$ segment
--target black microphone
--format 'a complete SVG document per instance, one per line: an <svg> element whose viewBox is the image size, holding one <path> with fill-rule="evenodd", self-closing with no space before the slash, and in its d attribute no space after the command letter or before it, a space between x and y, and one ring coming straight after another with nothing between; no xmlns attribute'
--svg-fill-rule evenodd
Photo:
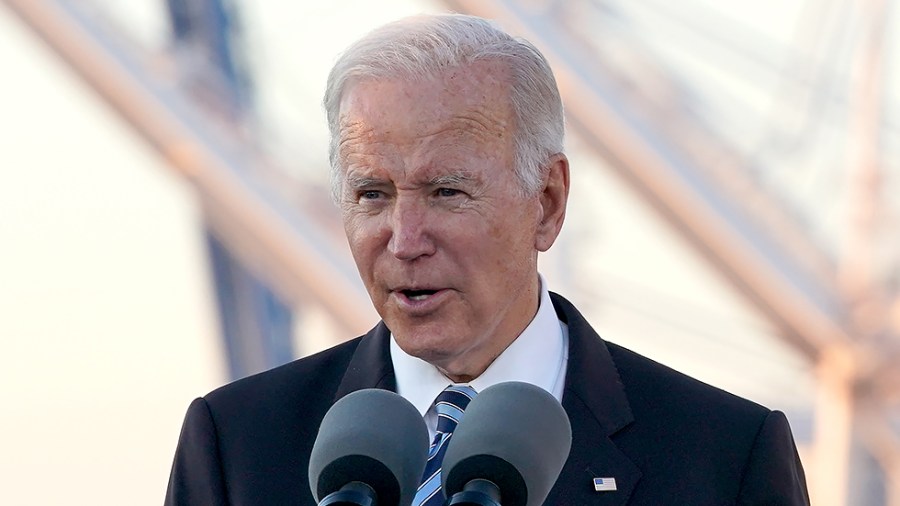
<svg viewBox="0 0 900 506"><path fill-rule="evenodd" d="M424 471L429 444L427 428L421 415L412 404L398 394L384 390L366 389L351 393L337 401L325 414L310 456L309 474L310 488L320 506L406 506L411 504Z"/></svg>
<svg viewBox="0 0 900 506"><path fill-rule="evenodd" d="M464 417L454 432L442 462L442 486L449 501L445 504L455 506L541 506L559 475L568 456L571 445L571 427L566 413L560 404L551 394L536 386L520 382L498 383L482 391L467 406Z"/></svg>

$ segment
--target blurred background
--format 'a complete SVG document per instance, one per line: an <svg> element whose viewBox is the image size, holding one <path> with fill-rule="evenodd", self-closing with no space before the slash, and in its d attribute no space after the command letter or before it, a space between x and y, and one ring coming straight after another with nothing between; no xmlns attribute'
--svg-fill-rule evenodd
<svg viewBox="0 0 900 506"><path fill-rule="evenodd" d="M4 0L0 2L0 422L0 505L161 504L184 411L191 400L222 384L360 335L377 321L350 258L327 183L327 132L320 100L329 66L350 42L381 23L420 12L458 11L487 17L534 42L552 61L566 104L573 187L566 227L540 267L552 289L575 301L602 336L705 381L788 414L804 461L814 505L900 505L900 10L891 0L568 0L422 0L299 2L228 0Z"/></svg>

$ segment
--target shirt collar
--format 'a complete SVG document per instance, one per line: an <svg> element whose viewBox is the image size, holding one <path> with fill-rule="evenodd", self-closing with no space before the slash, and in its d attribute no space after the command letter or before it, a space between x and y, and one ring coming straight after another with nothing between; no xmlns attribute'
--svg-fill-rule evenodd
<svg viewBox="0 0 900 506"><path fill-rule="evenodd" d="M471 381L470 385L479 392L492 385L507 381L520 381L536 385L551 393L559 400L562 395L566 358L563 330L550 300L545 280L540 276L540 295L538 311L527 327L480 376ZM391 334L390 351L397 384L397 393L411 402L424 416L439 393L453 382L432 365L420 359L407 354L402 350Z"/></svg>

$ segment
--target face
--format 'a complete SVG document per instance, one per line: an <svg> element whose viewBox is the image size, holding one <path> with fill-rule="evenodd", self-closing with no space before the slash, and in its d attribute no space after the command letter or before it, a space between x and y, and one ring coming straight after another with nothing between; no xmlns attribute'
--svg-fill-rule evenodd
<svg viewBox="0 0 900 506"><path fill-rule="evenodd" d="M550 209L559 216L548 216L548 207L564 208L565 196L554 204L544 192L525 198L513 169L513 116L507 99L507 76L484 62L449 71L425 82L410 83L399 80L365 80L352 85L341 103L339 154L344 174L340 200L345 230L357 266L375 307L404 351L434 364L451 378L462 380L477 377L524 329L536 313L538 297L537 252L550 247L563 221L560 209ZM561 164L568 189L567 163L557 158L554 167Z"/></svg>

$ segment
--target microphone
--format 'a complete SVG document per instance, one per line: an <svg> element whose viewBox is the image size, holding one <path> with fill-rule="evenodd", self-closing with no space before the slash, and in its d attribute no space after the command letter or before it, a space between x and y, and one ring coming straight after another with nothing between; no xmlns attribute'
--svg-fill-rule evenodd
<svg viewBox="0 0 900 506"><path fill-rule="evenodd" d="M464 417L451 437L442 465L442 486L448 499L447 506L522 506L541 506L559 475L568 456L571 445L571 427L566 412L553 396L537 386L520 382L504 382L484 389L467 406Z"/></svg>
<svg viewBox="0 0 900 506"><path fill-rule="evenodd" d="M351 393L337 401L329 410L323 419L310 456L309 473L310 488L319 506L391 506L411 504L424 471L429 444L427 428L421 415L413 405L396 393L377 389L365 389Z"/></svg>

